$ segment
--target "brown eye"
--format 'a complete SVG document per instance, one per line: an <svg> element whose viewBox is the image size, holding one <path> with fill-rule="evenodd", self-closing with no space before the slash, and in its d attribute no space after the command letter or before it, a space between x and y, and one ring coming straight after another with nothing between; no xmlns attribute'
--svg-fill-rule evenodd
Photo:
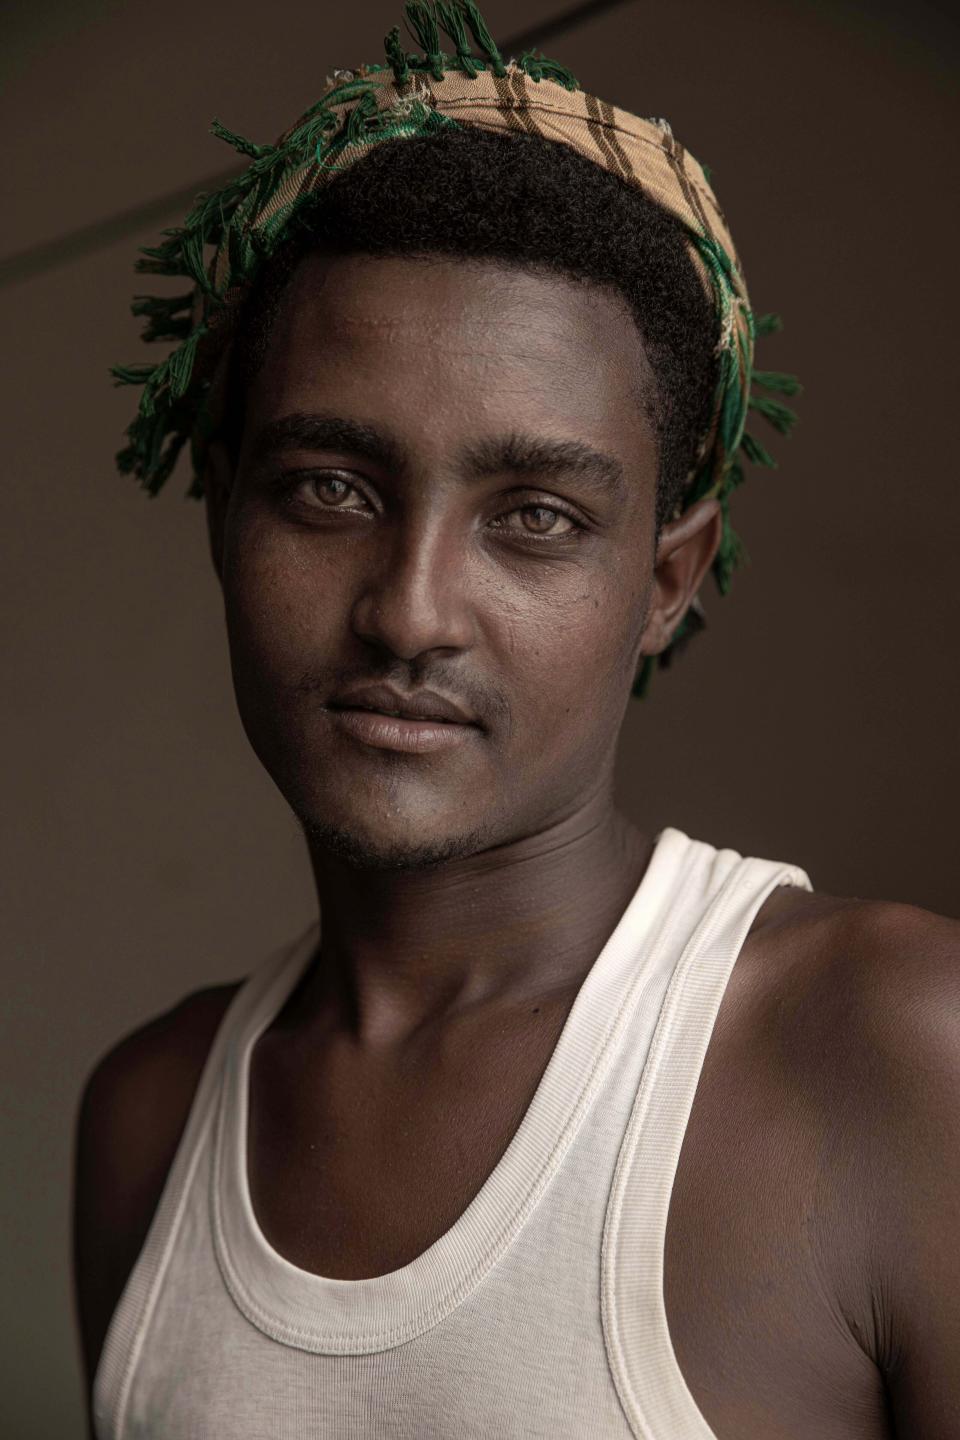
<svg viewBox="0 0 960 1440"><path fill-rule="evenodd" d="M529 506L520 511L524 518L525 527L536 533L546 533L553 529L558 519L565 518L558 511L542 506Z"/></svg>
<svg viewBox="0 0 960 1440"><path fill-rule="evenodd" d="M321 500L334 506L339 506L353 488L345 481L335 476L320 476L313 481L313 487L316 494Z"/></svg>
<svg viewBox="0 0 960 1440"><path fill-rule="evenodd" d="M529 538L539 538L546 542L567 540L578 536L583 530L583 526L559 507L530 503L505 513L493 522L498 528L508 533L524 535Z"/></svg>
<svg viewBox="0 0 960 1440"><path fill-rule="evenodd" d="M355 485L336 473L315 473L294 475L283 487L289 498L316 509L320 508L362 512L368 508L367 502Z"/></svg>

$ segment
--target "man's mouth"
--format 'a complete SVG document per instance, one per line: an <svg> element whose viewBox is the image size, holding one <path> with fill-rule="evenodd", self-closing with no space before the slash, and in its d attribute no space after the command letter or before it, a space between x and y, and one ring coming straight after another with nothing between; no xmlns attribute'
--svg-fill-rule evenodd
<svg viewBox="0 0 960 1440"><path fill-rule="evenodd" d="M412 716L399 711L385 711L357 705L347 706L330 704L327 708L338 730L369 747L413 754L421 754L451 748L480 733L478 727L472 723L431 716Z"/></svg>
<svg viewBox="0 0 960 1440"><path fill-rule="evenodd" d="M460 723L435 715L417 715L398 710L390 710L379 707L356 705L354 706L330 706L334 709L352 709L365 711L372 714L377 714L419 722L445 724Z"/></svg>
<svg viewBox="0 0 960 1440"><path fill-rule="evenodd" d="M412 754L424 754L454 747L481 733L482 728L474 714L453 698L425 688L406 692L380 681L347 686L329 697L325 706L338 730L366 746Z"/></svg>

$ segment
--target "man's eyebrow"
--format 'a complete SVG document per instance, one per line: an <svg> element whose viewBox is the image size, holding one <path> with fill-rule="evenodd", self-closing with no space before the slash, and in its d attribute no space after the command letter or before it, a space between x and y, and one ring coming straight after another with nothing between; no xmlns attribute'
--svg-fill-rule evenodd
<svg viewBox="0 0 960 1440"><path fill-rule="evenodd" d="M578 440L561 440L513 432L505 436L477 441L460 454L464 470L477 478L504 473L539 481L560 474L572 475L599 491L625 497L626 489L622 465L617 459ZM390 435L372 424L330 414L295 412L265 424L255 435L250 452L254 463L261 463L272 455L292 450L331 450L361 456L398 474L408 469L408 458L401 445Z"/></svg>
<svg viewBox="0 0 960 1440"><path fill-rule="evenodd" d="M599 490L625 497L626 489L622 464L614 457L579 441L550 439L543 437L514 433L499 439L484 440L468 447L463 456L465 466L477 476L507 473L539 479L560 473L574 475Z"/></svg>
<svg viewBox="0 0 960 1440"><path fill-rule="evenodd" d="M373 425L330 414L296 412L265 424L256 434L251 449L253 462L261 462L271 455L292 450L331 450L358 455L397 472L405 468L406 458L401 448L393 438Z"/></svg>

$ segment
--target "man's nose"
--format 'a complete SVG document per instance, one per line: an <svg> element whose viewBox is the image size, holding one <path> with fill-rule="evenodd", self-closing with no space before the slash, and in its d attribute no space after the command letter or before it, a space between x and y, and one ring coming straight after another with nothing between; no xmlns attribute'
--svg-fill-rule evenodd
<svg viewBox="0 0 960 1440"><path fill-rule="evenodd" d="M372 562L372 570L363 583L352 613L353 630L360 638L408 661L430 650L463 650L472 644L475 626L468 595L468 566L463 544L454 537L449 528L437 525L412 528L399 526Z"/></svg>

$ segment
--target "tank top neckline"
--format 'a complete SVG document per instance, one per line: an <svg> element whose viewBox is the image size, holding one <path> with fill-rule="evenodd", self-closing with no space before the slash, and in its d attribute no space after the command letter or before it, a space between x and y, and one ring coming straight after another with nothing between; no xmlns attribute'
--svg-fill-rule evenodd
<svg viewBox="0 0 960 1440"><path fill-rule="evenodd" d="M660 833L640 882L581 985L538 1087L506 1150L469 1205L449 1229L412 1261L386 1274L358 1280L335 1279L304 1270L283 1257L267 1240L254 1215L248 1180L247 1139L249 1064L253 1045L276 1017L316 953L322 918L314 922L252 1001L225 1054L211 1175L211 1216L215 1251L223 1279L236 1305L251 1323L274 1340L317 1354L370 1354L395 1347L432 1328L471 1293L522 1229L575 1137L620 1047L646 973L670 938L670 905L705 847L672 827Z"/></svg>

